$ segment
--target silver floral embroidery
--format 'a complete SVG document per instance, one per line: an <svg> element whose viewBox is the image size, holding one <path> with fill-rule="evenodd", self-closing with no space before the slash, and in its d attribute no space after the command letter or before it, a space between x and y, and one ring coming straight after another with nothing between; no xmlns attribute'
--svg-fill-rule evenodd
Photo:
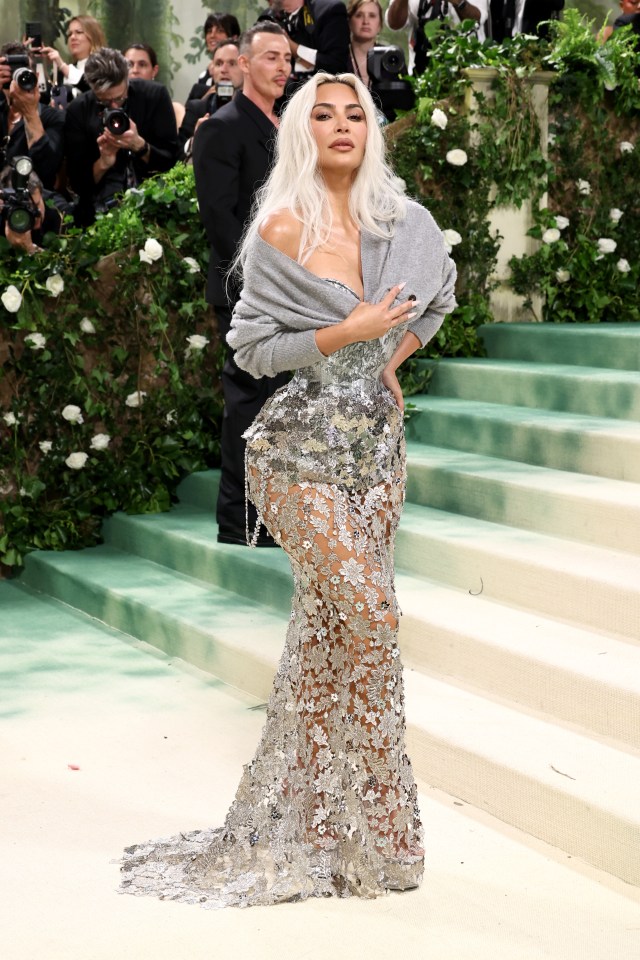
<svg viewBox="0 0 640 960"><path fill-rule="evenodd" d="M246 767L223 828L186 834L129 848L124 858L122 891L199 903L206 907L243 906L300 900L310 896L378 896L390 888L403 889L419 884L423 870L422 834L414 778L406 753L402 670L397 641L399 611L393 584L393 542L404 499L405 461L402 416L379 376L403 333L397 330L380 340L350 345L312 368L304 368L269 401L247 434L248 478L252 498L265 525L289 555L294 579L294 595L286 643L269 701L265 727L254 759Z"/></svg>

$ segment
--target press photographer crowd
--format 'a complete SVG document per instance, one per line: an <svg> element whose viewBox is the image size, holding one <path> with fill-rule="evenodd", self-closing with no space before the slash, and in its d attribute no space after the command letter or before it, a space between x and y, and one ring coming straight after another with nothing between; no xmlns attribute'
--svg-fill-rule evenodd
<svg viewBox="0 0 640 960"><path fill-rule="evenodd" d="M70 19L65 30L69 61L42 36L39 23L26 23L24 39L0 46L0 182L0 226L12 246L36 252L48 230L60 230L66 213L77 226L87 226L119 200L117 196L156 172L167 170L179 161L190 161L202 124L235 99L243 87L252 60L261 56L266 79L274 53L256 54L233 13L220 12L208 14L203 29L210 62L195 81L185 104L173 102L167 88L157 81L159 66L154 49L136 36L122 52L111 48L99 22L85 14ZM424 26L435 19L453 25L463 22L482 39L500 41L519 32L544 35L549 19L559 17L565 0L391 0L385 12L378 0L298 0L272 0L257 22L286 40L287 55L273 110L274 125L288 97L316 71L353 72L369 86L379 106L381 124L412 107L414 95L406 76L427 71L432 51ZM603 43L614 29L631 21L640 30L640 0L620 0L621 14L602 37ZM406 33L408 44L382 46L377 40L385 24L389 30ZM221 126L216 135L226 136Z"/></svg>

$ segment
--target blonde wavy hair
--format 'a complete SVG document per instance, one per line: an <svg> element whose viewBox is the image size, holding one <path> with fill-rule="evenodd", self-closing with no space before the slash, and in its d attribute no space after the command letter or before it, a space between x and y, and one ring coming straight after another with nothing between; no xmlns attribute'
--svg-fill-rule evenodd
<svg viewBox="0 0 640 960"><path fill-rule="evenodd" d="M313 76L292 97L285 109L278 132L274 165L266 182L257 194L250 220L233 267L240 272L252 243L261 225L270 215L283 210L290 211L303 224L298 257L299 262L304 263L315 249L328 241L332 227L332 215L326 188L318 162L318 151L311 125L312 109L316 101L318 88L326 84L345 84L353 89L365 115L367 131L363 160L354 177L349 197L349 211L354 222L360 228L382 237L392 236L394 222L406 216L406 201L403 182L394 174L386 160L386 148L375 105L367 88L355 75L349 73L334 75L322 72Z"/></svg>

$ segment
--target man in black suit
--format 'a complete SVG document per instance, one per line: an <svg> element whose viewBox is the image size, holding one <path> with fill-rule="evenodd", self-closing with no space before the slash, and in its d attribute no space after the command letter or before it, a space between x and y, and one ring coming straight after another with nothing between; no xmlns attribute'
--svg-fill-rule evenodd
<svg viewBox="0 0 640 960"><path fill-rule="evenodd" d="M274 111L275 102L282 94L291 70L291 55L286 35L279 25L262 21L241 36L238 62L244 77L243 88L230 103L220 109L199 127L194 138L193 161L200 214L211 246L206 299L214 306L221 336L225 338L229 328L233 306L239 295L237 280L226 277L229 267L235 257L257 188L265 181L271 165L278 119ZM218 540L225 543L245 544L244 431L250 426L266 400L288 379L286 375L256 380L236 366L229 350L221 376L225 403L221 439L221 480L217 506ZM258 539L258 546L273 546L273 540L265 534ZM256 521L255 510L249 504L249 524L252 529Z"/></svg>
<svg viewBox="0 0 640 960"><path fill-rule="evenodd" d="M172 101L167 89L159 83L137 79L129 80L129 64L120 52L109 48L101 48L87 58L84 74L91 89L75 99L67 109L65 119L65 150L69 179L72 187L79 197L75 220L81 225L87 225L94 221L96 210L104 210L115 202L115 197L143 180L152 173L171 169L178 157L178 137ZM107 110L122 110L127 117L106 128Z"/></svg>
<svg viewBox="0 0 640 960"><path fill-rule="evenodd" d="M335 74L349 71L349 52L350 34L345 3L340 0L277 0L277 16L288 34L293 63L293 75L287 87L288 96L311 75L320 70Z"/></svg>
<svg viewBox="0 0 640 960"><path fill-rule="evenodd" d="M500 42L519 33L538 35L543 38L548 37L548 27L539 27L543 22L553 19L557 19L560 11L564 8L564 0L491 0L491 35L495 41Z"/></svg>
<svg viewBox="0 0 640 960"><path fill-rule="evenodd" d="M186 100L185 115L178 132L180 145L186 157L190 157L193 144L192 140L199 121L211 115L231 100L236 91L242 87L243 75L238 63L239 49L239 40L226 39L220 42L215 48L212 55L212 76L214 84L213 90L203 98Z"/></svg>

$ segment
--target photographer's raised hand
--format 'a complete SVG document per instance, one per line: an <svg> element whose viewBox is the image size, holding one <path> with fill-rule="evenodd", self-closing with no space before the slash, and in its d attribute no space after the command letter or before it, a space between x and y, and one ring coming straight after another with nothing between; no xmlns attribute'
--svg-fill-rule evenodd
<svg viewBox="0 0 640 960"><path fill-rule="evenodd" d="M25 90L13 80L9 90L9 98L12 106L23 118L28 147L30 148L46 134L40 117L39 109L40 93L37 86L32 90Z"/></svg>
<svg viewBox="0 0 640 960"><path fill-rule="evenodd" d="M96 140L100 151L100 158L95 161L93 170L94 182L98 182L103 177L107 170L114 166L119 149L129 150L134 155L146 162L149 155L149 145L140 135L134 121L130 119L129 129L121 134L116 135L105 129Z"/></svg>

